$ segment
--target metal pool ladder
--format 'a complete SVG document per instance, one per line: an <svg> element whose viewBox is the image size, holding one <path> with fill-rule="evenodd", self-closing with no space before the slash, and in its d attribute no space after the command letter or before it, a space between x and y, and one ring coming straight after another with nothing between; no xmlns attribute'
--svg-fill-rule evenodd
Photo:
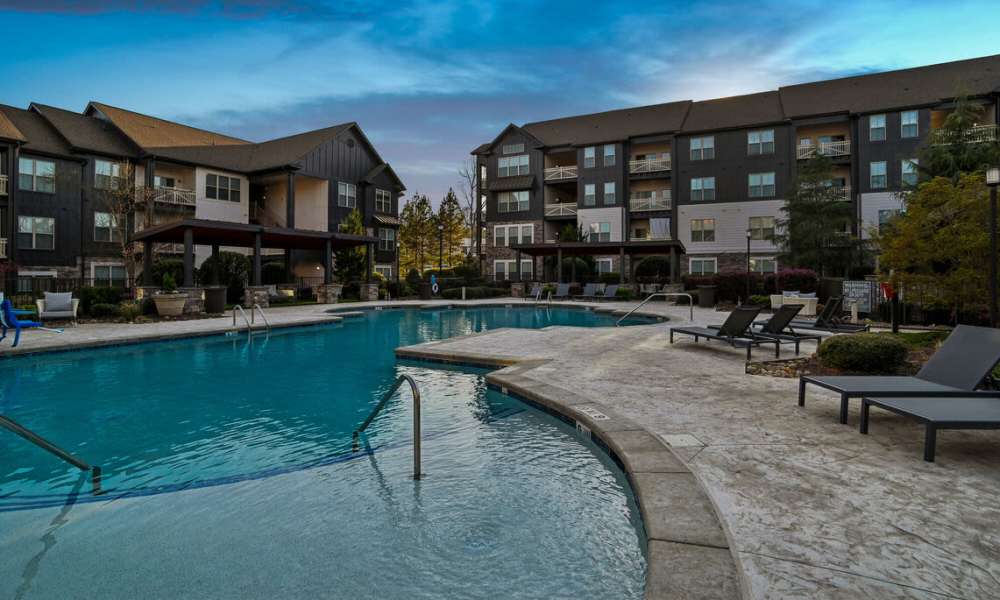
<svg viewBox="0 0 1000 600"><path fill-rule="evenodd" d="M630 310L616 322L616 326L621 326L622 322L624 321L636 311L655 297L679 297L683 296L688 298L690 311L689 321L693 321L693 298L691 294L687 293L670 293L659 292L651 294L641 302Z"/></svg>
<svg viewBox="0 0 1000 600"><path fill-rule="evenodd" d="M12 432L66 462L83 471L91 473L91 479L94 495L101 495L101 467L93 466L64 450L14 421L6 416L0 415L0 426Z"/></svg>
<svg viewBox="0 0 1000 600"><path fill-rule="evenodd" d="M266 327L266 331L270 332L271 328L270 324L266 317L262 308L260 305L255 303L252 308L251 314L250 315L251 319L250 320L252 325L254 322L254 318L255 314L259 313Z"/></svg>
<svg viewBox="0 0 1000 600"><path fill-rule="evenodd" d="M365 420L353 433L353 451L357 452L360 448L359 439L360 434L365 430L399 389L404 382L409 384L412 394L414 408L413 413L413 479L421 479L421 397L417 384L410 375L400 375L395 381L392 387L385 393L380 401Z"/></svg>

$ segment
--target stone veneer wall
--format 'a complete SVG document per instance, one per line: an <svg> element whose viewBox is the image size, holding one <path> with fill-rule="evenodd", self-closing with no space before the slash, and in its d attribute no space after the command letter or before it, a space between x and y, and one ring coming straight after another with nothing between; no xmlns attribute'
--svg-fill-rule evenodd
<svg viewBox="0 0 1000 600"><path fill-rule="evenodd" d="M258 304L263 308L269 308L269 286L248 286L245 290L244 300L243 304L244 308L251 308L254 304Z"/></svg>
<svg viewBox="0 0 1000 600"><path fill-rule="evenodd" d="M200 287L180 287L177 292L187 294L187 299L184 308L184 314L199 314L204 313L204 289Z"/></svg>
<svg viewBox="0 0 1000 600"><path fill-rule="evenodd" d="M483 268L485 272L484 277L488 280L493 280L494 274L494 260L514 260L517 252L507 247L494 247L494 226L507 223L491 221L487 223L487 229L482 249L484 258ZM509 223L522 225L529 224L534 224L533 243L542 243L544 239L544 220L524 220ZM533 272L538 274L542 264L542 258L534 258ZM533 258L522 254L522 260Z"/></svg>

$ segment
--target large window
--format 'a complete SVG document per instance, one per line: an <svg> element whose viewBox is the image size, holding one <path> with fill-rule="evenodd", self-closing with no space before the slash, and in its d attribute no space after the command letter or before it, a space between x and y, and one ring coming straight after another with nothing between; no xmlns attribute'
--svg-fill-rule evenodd
<svg viewBox="0 0 1000 600"><path fill-rule="evenodd" d="M529 210L529 192L525 190L520 191L502 192L498 193L498 212L503 213L516 212L520 212Z"/></svg>
<svg viewBox="0 0 1000 600"><path fill-rule="evenodd" d="M755 273L768 274L777 272L777 260L772 257L753 257L750 259L751 271Z"/></svg>
<svg viewBox="0 0 1000 600"><path fill-rule="evenodd" d="M53 194L55 193L55 162L21 157L19 161L19 189L27 191L32 191Z"/></svg>
<svg viewBox="0 0 1000 600"><path fill-rule="evenodd" d="M396 244L396 230L389 228L378 228L378 249L381 251L394 251Z"/></svg>
<svg viewBox="0 0 1000 600"><path fill-rule="evenodd" d="M893 221L891 220L903 212L899 209L880 209L877 215L879 231L882 231L884 227L888 226Z"/></svg>
<svg viewBox="0 0 1000 600"><path fill-rule="evenodd" d="M775 172L769 172L767 173L750 173L748 179L748 189L750 198L770 198L775 196Z"/></svg>
<svg viewBox="0 0 1000 600"><path fill-rule="evenodd" d="M873 189L885 189L887 186L886 165L886 161L875 161L870 163L870 187Z"/></svg>
<svg viewBox="0 0 1000 600"><path fill-rule="evenodd" d="M119 188L121 175L120 171L121 165L118 163L104 160L96 159L94 164L95 168L94 186L99 189L103 189L110 190Z"/></svg>
<svg viewBox="0 0 1000 600"><path fill-rule="evenodd" d="M93 264L92 269L93 286L98 287L109 287L122 288L126 287L127 273L125 267L120 265L107 265Z"/></svg>
<svg viewBox="0 0 1000 600"><path fill-rule="evenodd" d="M603 166L614 166L616 162L616 150L614 144L609 144L604 146L603 161Z"/></svg>
<svg viewBox="0 0 1000 600"><path fill-rule="evenodd" d="M375 208L376 212L390 214L393 212L392 201L392 196L390 192L386 190L376 188L375 193Z"/></svg>
<svg viewBox="0 0 1000 600"><path fill-rule="evenodd" d="M18 247L23 249L54 250L55 228L55 219L47 217L18 216Z"/></svg>
<svg viewBox="0 0 1000 600"><path fill-rule="evenodd" d="M604 182L603 197L603 203L606 205L614 205L616 201L616 186L615 182Z"/></svg>
<svg viewBox="0 0 1000 600"><path fill-rule="evenodd" d="M709 275L717 273L717 259L713 257L711 258L692 258L689 259L689 273L692 275Z"/></svg>
<svg viewBox="0 0 1000 600"><path fill-rule="evenodd" d="M600 257L602 258L597 258L595 262L596 264L598 274L606 274L614 272L614 259L607 257Z"/></svg>
<svg viewBox="0 0 1000 600"><path fill-rule="evenodd" d="M770 216L749 217L749 228L752 240L760 240L767 241L773 238L775 231L775 218Z"/></svg>
<svg viewBox="0 0 1000 600"><path fill-rule="evenodd" d="M601 222L599 223L591 223L589 226L588 241L593 242L607 242L611 241L611 226L610 222Z"/></svg>
<svg viewBox="0 0 1000 600"><path fill-rule="evenodd" d="M715 177L705 177L701 178L691 178L691 201L712 201L716 199L715 188Z"/></svg>
<svg viewBox="0 0 1000 600"><path fill-rule="evenodd" d="M380 274L383 278L387 280L391 280L393 276L393 266L388 264L374 264L373 268L374 272Z"/></svg>
<svg viewBox="0 0 1000 600"><path fill-rule="evenodd" d="M526 154L507 157L501 157L498 162L498 176L502 177L522 175L527 175L529 172L529 156Z"/></svg>
<svg viewBox="0 0 1000 600"><path fill-rule="evenodd" d="M703 219L695 219L691 220L691 242L715 242L715 222L714 218L705 218Z"/></svg>
<svg viewBox="0 0 1000 600"><path fill-rule="evenodd" d="M912 138L917 137L919 133L918 128L918 111L914 110L904 111L900 114L901 121L901 132L900 134L902 138Z"/></svg>
<svg viewBox="0 0 1000 600"><path fill-rule="evenodd" d="M748 155L774 154L774 129L768 129L748 132Z"/></svg>
<svg viewBox="0 0 1000 600"><path fill-rule="evenodd" d="M706 160L714 158L714 136L705 136L690 139L690 160Z"/></svg>
<svg viewBox="0 0 1000 600"><path fill-rule="evenodd" d="M494 226L494 247L508 247L515 244L528 244L533 242L533 236L534 226L531 224L516 224L512 225L500 225Z"/></svg>
<svg viewBox="0 0 1000 600"><path fill-rule="evenodd" d="M505 281L511 279L516 275L515 260L494 260L494 275L496 281ZM521 259L521 280L524 281L533 279L533 261L530 259Z"/></svg>
<svg viewBox="0 0 1000 600"><path fill-rule="evenodd" d="M584 147L584 168L591 168L595 167L596 163L596 148L592 146L590 147Z"/></svg>
<svg viewBox="0 0 1000 600"><path fill-rule="evenodd" d="M114 214L103 212L94 212L94 240L100 242L115 242L120 241L121 237L116 218Z"/></svg>
<svg viewBox="0 0 1000 600"><path fill-rule="evenodd" d="M338 182L338 207L356 208L357 204L357 189L355 184L343 182Z"/></svg>
<svg viewBox="0 0 1000 600"><path fill-rule="evenodd" d="M886 114L880 114L878 115L871 115L869 118L869 137L870 141L884 141L886 138Z"/></svg>
<svg viewBox="0 0 1000 600"><path fill-rule="evenodd" d="M918 185L918 159L914 158L912 159L905 159L901 161L901 177L903 185L912 186Z"/></svg>
<svg viewBox="0 0 1000 600"><path fill-rule="evenodd" d="M240 202L240 182L239 178L213 174L208 174L206 178L206 197L210 199L214 199L235 202Z"/></svg>
<svg viewBox="0 0 1000 600"><path fill-rule="evenodd" d="M502 146L502 153L506 155L509 154L515 154L524 152L525 147L523 143L518 143L514 144L506 144Z"/></svg>
<svg viewBox="0 0 1000 600"><path fill-rule="evenodd" d="M584 206L594 206L596 203L596 184L585 184L584 189Z"/></svg>

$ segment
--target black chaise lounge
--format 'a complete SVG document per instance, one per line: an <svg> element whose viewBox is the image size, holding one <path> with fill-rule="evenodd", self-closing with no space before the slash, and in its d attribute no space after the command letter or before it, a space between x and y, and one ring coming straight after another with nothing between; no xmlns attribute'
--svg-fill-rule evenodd
<svg viewBox="0 0 1000 600"><path fill-rule="evenodd" d="M938 429L1000 429L1000 398L978 394L974 396L954 397L945 397L863 398L862 404L860 430L862 434L868 434L870 407L875 406L913 419L925 425L924 460L930 462L935 460L936 436Z"/></svg>
<svg viewBox="0 0 1000 600"><path fill-rule="evenodd" d="M674 333L693 336L696 342L703 337L707 339L724 341L735 348L746 347L747 361L751 360L751 351L752 347L764 344L775 344L775 357L780 356L780 342L775 339L759 337L750 330L751 325L761 309L755 306L742 306L734 309L723 324L717 328L701 327L682 327L670 329L670 343L674 344Z"/></svg>
<svg viewBox="0 0 1000 600"><path fill-rule="evenodd" d="M870 326L866 325L853 324L844 322L841 316L842 312L843 301L843 297L831 297L825 305L823 309L814 321L799 320L795 320L791 323L800 329L826 331L840 333L855 333L868 331Z"/></svg>
<svg viewBox="0 0 1000 600"><path fill-rule="evenodd" d="M798 406L804 406L806 384L811 384L837 392L841 395L840 423L847 423L849 398L926 397L954 397L967 396L979 386L1000 361L1000 329L960 325L955 328L937 351L915 376L800 376ZM1000 396L1000 392L976 392L985 396Z"/></svg>
<svg viewBox="0 0 1000 600"><path fill-rule="evenodd" d="M752 324L753 332L762 337L773 338L782 343L794 344L796 356L800 351L800 345L802 341L815 340L818 344L824 337L816 333L806 333L795 331L791 321L804 306L797 304L784 304L766 321Z"/></svg>

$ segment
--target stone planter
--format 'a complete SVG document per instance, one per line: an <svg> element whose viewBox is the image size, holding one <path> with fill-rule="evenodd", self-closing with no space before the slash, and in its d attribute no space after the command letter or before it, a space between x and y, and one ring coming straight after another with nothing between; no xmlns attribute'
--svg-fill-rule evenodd
<svg viewBox="0 0 1000 600"><path fill-rule="evenodd" d="M184 293L164 293L162 294L155 294L153 297L157 312L161 316L181 316L184 312L185 305L188 299L188 295Z"/></svg>
<svg viewBox="0 0 1000 600"><path fill-rule="evenodd" d="M321 304L333 304L338 302L340 297L341 297L343 286L342 284L320 284L316 289L317 302Z"/></svg>

